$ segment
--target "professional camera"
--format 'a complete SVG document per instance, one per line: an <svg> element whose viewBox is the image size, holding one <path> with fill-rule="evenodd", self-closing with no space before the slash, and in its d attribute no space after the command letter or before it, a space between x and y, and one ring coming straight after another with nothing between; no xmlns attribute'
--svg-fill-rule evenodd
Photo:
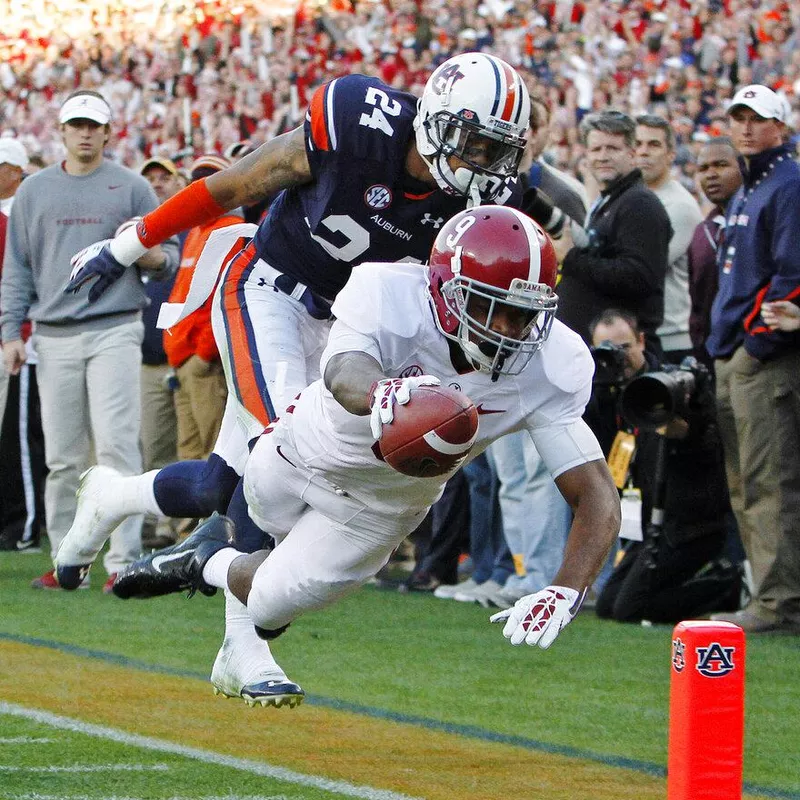
<svg viewBox="0 0 800 800"><path fill-rule="evenodd" d="M646 373L631 380L623 389L620 400L621 413L630 424L644 430L655 430L669 423L676 417L687 418L698 399L698 395L708 387L709 375L707 368L692 357L688 357L678 366L666 365L662 371Z"/></svg>
<svg viewBox="0 0 800 800"><path fill-rule="evenodd" d="M523 193L522 210L543 227L552 238L556 239L560 237L565 224L569 221L569 217L556 207L553 201L547 193L535 187L530 187Z"/></svg>
<svg viewBox="0 0 800 800"><path fill-rule="evenodd" d="M594 387L620 387L625 383L627 362L625 349L608 341L604 342L590 349L595 365L595 371L593 381Z"/></svg>

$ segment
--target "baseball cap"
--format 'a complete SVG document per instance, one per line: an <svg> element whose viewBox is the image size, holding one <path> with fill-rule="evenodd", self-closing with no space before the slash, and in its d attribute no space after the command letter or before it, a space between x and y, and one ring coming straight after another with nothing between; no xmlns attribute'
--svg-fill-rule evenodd
<svg viewBox="0 0 800 800"><path fill-rule="evenodd" d="M765 119L773 118L780 122L787 123L787 105L780 96L764 85L753 84L744 87L736 92L728 108L729 115L736 106L746 106Z"/></svg>
<svg viewBox="0 0 800 800"><path fill-rule="evenodd" d="M142 176L151 166L158 166L174 176L179 174L177 166L169 159L165 158L153 157L144 162L139 169L139 172Z"/></svg>
<svg viewBox="0 0 800 800"><path fill-rule="evenodd" d="M249 141L244 140L244 141L235 142L227 147L224 152L224 156L229 159L236 158L240 158L253 152L254 148Z"/></svg>
<svg viewBox="0 0 800 800"><path fill-rule="evenodd" d="M5 136L0 139L0 164L7 163L22 168L23 170L27 168L29 161L25 148L19 141L9 136Z"/></svg>
<svg viewBox="0 0 800 800"><path fill-rule="evenodd" d="M189 169L192 180L197 180L222 170L229 166L231 162L223 156L215 154L204 154L193 161Z"/></svg>
<svg viewBox="0 0 800 800"><path fill-rule="evenodd" d="M59 123L64 123L76 119L88 119L103 125L108 124L112 115L111 108L104 99L88 94L78 94L65 101L59 112Z"/></svg>

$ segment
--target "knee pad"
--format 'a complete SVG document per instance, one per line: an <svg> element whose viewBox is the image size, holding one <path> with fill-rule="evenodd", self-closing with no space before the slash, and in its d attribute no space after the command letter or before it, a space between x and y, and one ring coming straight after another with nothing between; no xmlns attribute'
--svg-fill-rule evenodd
<svg viewBox="0 0 800 800"><path fill-rule="evenodd" d="M285 632L291 623L287 623L287 624L275 630L268 630L254 625L257 635L263 640L270 641L275 639Z"/></svg>
<svg viewBox="0 0 800 800"><path fill-rule="evenodd" d="M206 518L216 511L222 514L226 511L240 478L235 470L216 454L212 454L207 461L185 461L170 465L161 470L155 478L153 489L156 501L164 514L171 517Z"/></svg>

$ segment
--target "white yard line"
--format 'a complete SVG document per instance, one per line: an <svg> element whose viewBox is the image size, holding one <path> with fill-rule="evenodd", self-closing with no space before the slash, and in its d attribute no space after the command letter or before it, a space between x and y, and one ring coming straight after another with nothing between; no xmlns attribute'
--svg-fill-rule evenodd
<svg viewBox="0 0 800 800"><path fill-rule="evenodd" d="M135 772L154 771L165 772L169 770L169 766L164 764L148 765L117 763L115 764L60 766L35 767L23 766L14 766L0 765L0 773L14 772L37 773L91 773L115 771L120 772Z"/></svg>
<svg viewBox="0 0 800 800"><path fill-rule="evenodd" d="M67 799L62 795L51 795L35 793L28 793L14 796L14 800L140 800L140 798L133 797L86 795L69 795ZM245 795L205 796L194 795L190 797L182 797L174 796L165 800L290 800L286 795Z"/></svg>
<svg viewBox="0 0 800 800"><path fill-rule="evenodd" d="M174 754L206 763L229 767L249 773L323 790L349 797L371 800L422 800L407 795L367 786L359 786L343 781L329 779L319 776L307 775L263 762L229 756L164 740L132 734L118 729L86 723L70 718L9 703L0 702L0 713L22 718L57 728L113 741L158 752Z"/></svg>
<svg viewBox="0 0 800 800"><path fill-rule="evenodd" d="M41 737L36 737L20 736L18 737L0 737L0 745L25 744L37 744L52 743L57 740Z"/></svg>

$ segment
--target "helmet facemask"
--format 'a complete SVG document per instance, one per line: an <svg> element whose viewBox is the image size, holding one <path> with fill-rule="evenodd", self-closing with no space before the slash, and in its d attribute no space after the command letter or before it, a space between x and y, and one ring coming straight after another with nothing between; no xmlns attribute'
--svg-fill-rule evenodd
<svg viewBox="0 0 800 800"><path fill-rule="evenodd" d="M532 283L515 277L508 290L474 280L459 274L441 286L440 293L448 310L460 323L452 334L439 327L443 334L458 344L468 359L479 371L491 374L494 380L499 375L517 375L522 371L536 352L542 347L550 332L557 307L558 297L546 283ZM492 330L492 324L498 312L503 306L524 312L529 320L516 339ZM486 309L485 321L479 320L471 310L478 305Z"/></svg>
<svg viewBox="0 0 800 800"><path fill-rule="evenodd" d="M417 139L425 138L425 147L417 147L443 191L469 197L473 206L481 203L482 199L490 200L498 194L505 180L516 176L525 147L525 139L511 132L494 131L447 111L440 111L422 120L417 131ZM448 162L452 155L465 163L453 171Z"/></svg>

